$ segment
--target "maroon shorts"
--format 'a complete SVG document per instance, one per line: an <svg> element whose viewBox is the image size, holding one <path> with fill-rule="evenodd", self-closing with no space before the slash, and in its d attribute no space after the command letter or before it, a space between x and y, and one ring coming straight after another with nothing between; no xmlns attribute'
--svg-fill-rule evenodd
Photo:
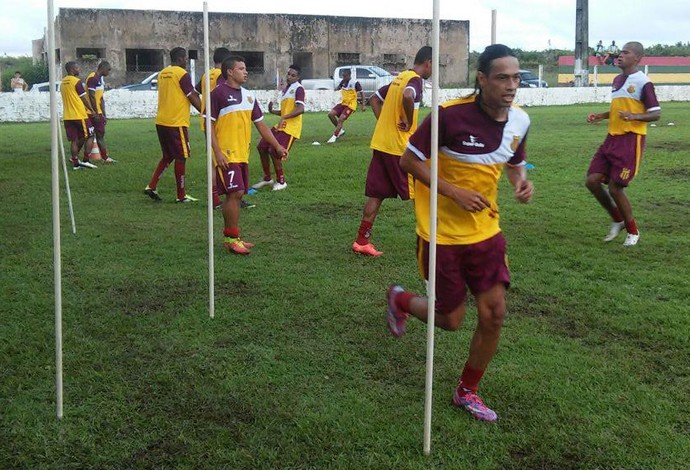
<svg viewBox="0 0 690 470"><path fill-rule="evenodd" d="M280 145L284 147L288 152L293 144L295 139L293 136L275 128L271 128L272 133ZM269 144L266 140L262 138L257 145L257 151L262 152L268 151L272 157L278 157L273 146Z"/></svg>
<svg viewBox="0 0 690 470"><path fill-rule="evenodd" d="M380 199L400 197L403 201L410 199L409 184L408 174L403 171L399 165L400 157L376 150L373 150L372 158L368 169L366 181L365 192L366 196Z"/></svg>
<svg viewBox="0 0 690 470"><path fill-rule="evenodd" d="M172 159L181 158L188 158L190 155L190 147L187 127L171 127L156 124L156 128L162 152L164 158Z"/></svg>
<svg viewBox="0 0 690 470"><path fill-rule="evenodd" d="M510 281L510 273L507 265L506 246L506 241L501 232L493 237L478 243L469 245L437 245L436 272L436 311L441 314L449 314L464 302L466 297L466 286L468 286L474 296L490 289L501 282L508 288ZM417 256L420 272L428 280L429 243L418 236L417 241Z"/></svg>
<svg viewBox="0 0 690 470"><path fill-rule="evenodd" d="M590 164L588 171L588 175L593 174L603 174L605 177L603 182L607 183L612 180L621 186L627 186L638 173L643 153L645 141L645 136L633 133L625 133L627 134L614 136L609 134L604 141L595 154Z"/></svg>
<svg viewBox="0 0 690 470"><path fill-rule="evenodd" d="M216 167L217 176L216 181L216 186L218 194L228 194L241 191L245 194L249 187L248 164L246 163L231 163L226 170Z"/></svg>
<svg viewBox="0 0 690 470"><path fill-rule="evenodd" d="M84 119L80 120L65 120L64 125L66 132L68 141L70 142L83 140L93 136L94 129L90 119Z"/></svg>
<svg viewBox="0 0 690 470"><path fill-rule="evenodd" d="M345 120L355 111L341 103L337 105L331 110L337 115L335 116L341 117Z"/></svg>
<svg viewBox="0 0 690 470"><path fill-rule="evenodd" d="M107 122L107 118L103 115L101 115L101 119L97 120L91 119L91 121L93 124L94 130L97 134L102 135L104 135Z"/></svg>

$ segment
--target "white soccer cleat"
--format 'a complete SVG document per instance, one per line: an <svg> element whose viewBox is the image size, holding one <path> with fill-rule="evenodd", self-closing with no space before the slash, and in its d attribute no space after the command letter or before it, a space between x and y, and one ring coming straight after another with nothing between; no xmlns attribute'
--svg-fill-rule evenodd
<svg viewBox="0 0 690 470"><path fill-rule="evenodd" d="M604 241L607 242L611 241L616 238L621 231L625 226L625 222L612 222L610 229L607 235L605 236Z"/></svg>
<svg viewBox="0 0 690 470"><path fill-rule="evenodd" d="M287 183L285 182L281 183L275 183L273 186L272 190L274 191L278 191L283 190L287 188Z"/></svg>
<svg viewBox="0 0 690 470"><path fill-rule="evenodd" d="M262 179L262 180L253 185L252 188L253 189L257 190L270 185L274 185L275 181L271 179L267 181Z"/></svg>
<svg viewBox="0 0 690 470"><path fill-rule="evenodd" d="M329 144L335 143L337 139L336 135L333 135L325 142Z"/></svg>
<svg viewBox="0 0 690 470"><path fill-rule="evenodd" d="M80 161L79 164L80 167L88 168L90 169L94 169L98 168L97 166L93 164L88 161Z"/></svg>
<svg viewBox="0 0 690 470"><path fill-rule="evenodd" d="M638 242L640 237L639 230L637 234L628 234L623 244L623 246L635 246Z"/></svg>
<svg viewBox="0 0 690 470"><path fill-rule="evenodd" d="M345 130L341 128L341 129L337 135L337 138L341 137L343 134L344 136Z"/></svg>

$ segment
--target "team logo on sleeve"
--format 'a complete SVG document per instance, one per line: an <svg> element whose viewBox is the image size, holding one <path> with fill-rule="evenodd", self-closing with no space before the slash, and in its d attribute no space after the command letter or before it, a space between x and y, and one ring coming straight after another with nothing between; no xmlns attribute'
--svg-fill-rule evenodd
<svg viewBox="0 0 690 470"><path fill-rule="evenodd" d="M628 86L627 91L630 95L631 94L635 93L636 89L636 87L632 84Z"/></svg>
<svg viewBox="0 0 690 470"><path fill-rule="evenodd" d="M512 151L513 152L517 151L518 148L520 144L521 138L522 137L518 135L514 135L510 147Z"/></svg>
<svg viewBox="0 0 690 470"><path fill-rule="evenodd" d="M253 100L254 101L252 97L250 96L248 96L247 99L249 103L249 104L253 104Z"/></svg>

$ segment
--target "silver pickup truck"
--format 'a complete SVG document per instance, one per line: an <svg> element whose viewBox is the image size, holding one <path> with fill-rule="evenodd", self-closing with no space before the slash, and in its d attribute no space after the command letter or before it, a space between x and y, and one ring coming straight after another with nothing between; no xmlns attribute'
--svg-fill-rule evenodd
<svg viewBox="0 0 690 470"><path fill-rule="evenodd" d="M334 71L333 78L313 79L304 79L300 81L306 90L335 90L338 85L342 80L344 71L348 69L351 70L352 78L358 80L365 95L368 96L372 94L381 87L392 82L394 76L387 71L375 65L351 65L338 67Z"/></svg>

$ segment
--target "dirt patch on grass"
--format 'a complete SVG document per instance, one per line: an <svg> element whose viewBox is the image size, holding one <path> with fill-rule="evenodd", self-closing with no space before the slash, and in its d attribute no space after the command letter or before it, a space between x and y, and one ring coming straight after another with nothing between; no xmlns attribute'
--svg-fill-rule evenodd
<svg viewBox="0 0 690 470"><path fill-rule="evenodd" d="M653 174L669 179L682 181L687 182L690 178L690 168L686 167L681 167L677 168L660 168L652 171Z"/></svg>
<svg viewBox="0 0 690 470"><path fill-rule="evenodd" d="M690 151L690 145L686 142L682 142L664 141L652 140L654 141L649 141L645 144L646 150L662 150L674 152L685 152Z"/></svg>
<svg viewBox="0 0 690 470"><path fill-rule="evenodd" d="M167 280L163 284L146 280L132 280L126 283L117 285L111 285L108 294L113 303L112 311L126 315L136 315L162 313L170 309L177 311L171 301L172 297L176 299L195 298L204 295L205 286L200 285L197 281L186 280Z"/></svg>

